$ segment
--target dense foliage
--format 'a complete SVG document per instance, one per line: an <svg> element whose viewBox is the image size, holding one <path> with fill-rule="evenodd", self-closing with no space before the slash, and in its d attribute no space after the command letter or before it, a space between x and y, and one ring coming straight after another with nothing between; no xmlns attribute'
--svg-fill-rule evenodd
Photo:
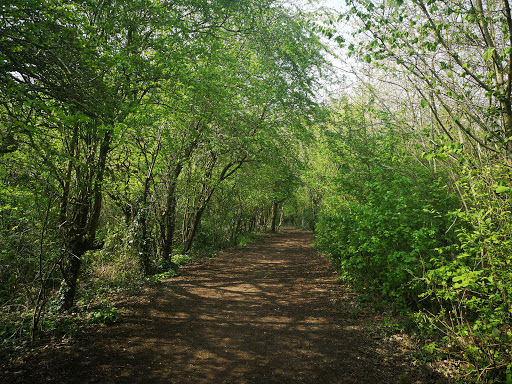
<svg viewBox="0 0 512 384"><path fill-rule="evenodd" d="M92 298L148 276L154 281L177 274L176 267L196 255L209 255L217 248L246 243L249 233L277 229L281 223L315 230L318 248L327 253L345 281L413 317L431 352L461 360L462 381L512 382L512 240L511 207L512 185L512 17L509 0L347 0L344 13L307 12L294 4L278 0L240 1L154 0L14 0L0 6L0 306L3 312L0 333L4 346L29 331L34 339L43 331L66 332L77 306L91 306ZM339 58L346 61L344 80L328 86L339 92L329 100L321 101L317 92L325 78L327 38L341 46ZM119 318L116 308L94 308L89 322L114 322Z"/></svg>
<svg viewBox="0 0 512 384"><path fill-rule="evenodd" d="M28 329L27 322L19 322L20 317L30 319L32 336L36 337L48 317L72 309L85 298L80 289L102 279L123 281L157 273L164 273L177 265L174 256L237 243L246 232L276 228L277 217L285 199L290 195L301 165L295 151L317 107L313 98L319 73L326 64L320 39L308 29L308 15L279 1L174 1L126 0L104 1L18 0L0 5L0 181L0 303L4 325L1 337L12 340Z"/></svg>
<svg viewBox="0 0 512 384"><path fill-rule="evenodd" d="M512 19L508 1L469 1L441 0L381 1L347 0L347 11L325 27L354 59L354 89L332 101L332 124L319 132L319 152L328 155L329 161L316 167L319 179L328 181L317 225L317 240L319 247L329 253L345 279L402 309L410 311L429 343L426 349L437 354L453 356L462 362L464 382L511 382L512 372L511 252L511 178L511 47ZM337 33L335 21L350 24L353 32L350 37Z"/></svg>
<svg viewBox="0 0 512 384"><path fill-rule="evenodd" d="M327 145L331 147L331 159L338 168L338 174L332 178L332 190L326 194L316 227L318 246L329 253L346 278L357 284L363 282L370 291L387 296L397 305L416 305L423 291L417 279L432 262L430 258L432 250L449 244L451 239L445 232L450 224L447 213L456 206L456 200L447 189L445 177L422 166L401 153L398 139L394 140L392 131L385 134L377 132L351 137L350 126L341 121L336 124L336 130L327 132Z"/></svg>

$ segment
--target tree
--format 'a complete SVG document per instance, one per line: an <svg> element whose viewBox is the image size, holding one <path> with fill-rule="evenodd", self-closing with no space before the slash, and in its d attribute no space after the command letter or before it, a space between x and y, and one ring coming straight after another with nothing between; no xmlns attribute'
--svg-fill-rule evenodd
<svg viewBox="0 0 512 384"><path fill-rule="evenodd" d="M508 0L460 2L449 0L431 1L417 0L413 1L373 2L355 0L349 2L351 8L346 17L357 20L359 26L354 35L364 36L348 46L361 60L378 62L387 70L399 70L420 95L421 106L430 110L444 134L453 140L457 140L458 132L467 137L470 143L495 153L503 151L505 163L510 165L512 125L510 62L512 47L510 37L512 22Z"/></svg>
<svg viewBox="0 0 512 384"><path fill-rule="evenodd" d="M262 0L255 2L178 0L174 1L128 0L112 1L15 0L0 7L0 178L7 185L0 209L8 215L1 222L2 257L32 272L24 275L28 286L37 280L42 295L60 281L61 310L73 308L83 263L96 256L114 231L124 231L133 243L145 274L153 273L156 262L169 262L181 234L183 249L189 250L213 200L234 197L225 185L244 181L236 175L250 164L274 164L266 154L267 149L276 158L288 159L293 157L285 141L308 135L302 123L314 115L317 78L324 63L324 46L310 29L305 15L275 0ZM20 275L4 268L0 272L9 282L6 295L12 295ZM34 319L39 319L46 301L37 299ZM235 237L241 224L224 229ZM26 262L22 260L21 249L32 255ZM10 170L11 164L19 164L19 170Z"/></svg>
<svg viewBox="0 0 512 384"><path fill-rule="evenodd" d="M58 1L37 2L19 1L4 7L1 51L2 57L2 92L5 96L4 109L13 121L24 129L16 134L26 134L34 147L44 160L43 164L54 172L55 182L61 187L59 228L62 232L64 258L62 259L63 287L63 309L69 309L73 304L82 255L102 245L95 240L101 212L106 168L111 150L122 135L122 125L127 117L138 108L151 90L157 88L159 80L177 77L180 62L191 52L196 55L203 47L192 49L184 43L182 34L206 30L220 20L212 19L204 7L182 4L191 7L186 19L182 17L183 8L167 3L142 1L132 2L62 4ZM50 144L45 137L33 129L46 129L47 135L54 135L61 140ZM58 154L63 162L57 163L49 156ZM199 17L205 13L211 23L204 27L205 20ZM7 138L16 136L8 128ZM34 119L33 111L43 111ZM25 110L13 103L21 103Z"/></svg>
<svg viewBox="0 0 512 384"><path fill-rule="evenodd" d="M337 184L323 202L318 227L318 243L331 252L349 278L364 277L365 283L375 277L374 287L394 296L394 301L410 300L409 294L416 292L428 307L423 309L420 324L437 329L446 342L440 345L446 351L458 354L470 364L478 381L505 380L510 362L510 341L501 337L510 324L510 277L508 271L510 237L510 145L510 13L508 1L481 1L459 2L451 0L374 1L354 0L348 2L350 10L339 18L353 21L356 28L348 48L360 68L353 75L369 94L367 106L354 116L345 135L337 134L329 147L335 172L340 174ZM357 97L354 91L349 108L343 107L342 124L348 124L347 113L351 111ZM404 286L396 285L408 279L405 267L416 280ZM449 191L457 191L457 201ZM377 141L384 151L374 148Z"/></svg>

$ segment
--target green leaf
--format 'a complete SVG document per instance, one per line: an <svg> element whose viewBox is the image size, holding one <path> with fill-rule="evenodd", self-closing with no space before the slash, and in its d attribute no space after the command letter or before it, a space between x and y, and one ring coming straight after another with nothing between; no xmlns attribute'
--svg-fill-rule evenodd
<svg viewBox="0 0 512 384"><path fill-rule="evenodd" d="M428 106L429 104L427 100L426 99L422 99L421 102L421 107L424 108Z"/></svg>
<svg viewBox="0 0 512 384"><path fill-rule="evenodd" d="M489 48L483 55L483 59L487 61L491 59L494 51L496 49L493 47L491 48Z"/></svg>
<svg viewBox="0 0 512 384"><path fill-rule="evenodd" d="M508 192L512 189L510 187L504 186L498 186L496 189L496 193L500 194L503 193Z"/></svg>

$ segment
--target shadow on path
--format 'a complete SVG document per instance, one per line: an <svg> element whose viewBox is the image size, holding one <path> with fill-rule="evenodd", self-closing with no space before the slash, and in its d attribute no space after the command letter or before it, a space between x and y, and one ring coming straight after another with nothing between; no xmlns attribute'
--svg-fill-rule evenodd
<svg viewBox="0 0 512 384"><path fill-rule="evenodd" d="M70 345L38 357L7 382L26 383L192 383L196 384L237 383L439 383L444 382L431 372L418 371L406 364L389 365L377 355L373 340L367 336L367 324L348 315L353 311L352 294L336 281L336 275L325 260L311 246L313 238L311 233L288 228L280 234L260 240L244 249L226 251L206 265L193 265L182 269L182 276L166 281L164 289L150 291L144 298L144 303L132 306L120 325L105 327L83 335Z"/></svg>

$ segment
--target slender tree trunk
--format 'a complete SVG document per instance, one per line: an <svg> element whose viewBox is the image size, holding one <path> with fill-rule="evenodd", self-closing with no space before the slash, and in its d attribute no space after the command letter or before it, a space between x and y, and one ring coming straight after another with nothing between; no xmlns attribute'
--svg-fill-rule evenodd
<svg viewBox="0 0 512 384"><path fill-rule="evenodd" d="M147 202L144 201L140 209L139 216L139 229L140 237L138 238L139 256L139 261L143 271L144 275L149 276L151 268L150 242L148 238L148 211Z"/></svg>
<svg viewBox="0 0 512 384"><path fill-rule="evenodd" d="M275 200L273 201L272 210L271 228L271 232L274 233L276 232L276 225L278 213L278 204L279 204L277 200Z"/></svg>
<svg viewBox="0 0 512 384"><path fill-rule="evenodd" d="M170 185L167 194L166 208L162 217L165 229L162 234L163 238L162 255L163 259L167 261L171 259L173 246L173 240L176 224L176 187L178 178L183 168L182 163L179 161L171 175Z"/></svg>
<svg viewBox="0 0 512 384"><path fill-rule="evenodd" d="M246 157L245 156L242 160L231 162L225 165L216 181L214 181L210 187L203 183L197 199L194 205L195 208L190 220L188 222L189 224L186 233L184 244L184 252L187 252L191 249L192 243L196 233L203 214L218 184L226 179L236 172L241 167L244 162ZM206 179L209 179L213 171L216 161L216 156L213 156L213 160L210 164L206 174Z"/></svg>
<svg viewBox="0 0 512 384"><path fill-rule="evenodd" d="M186 253L187 252L191 249L195 235L199 226L202 216L206 207L206 205L202 205L193 215L191 220L192 222L190 228L189 227L187 238L186 238L183 251Z"/></svg>
<svg viewBox="0 0 512 384"><path fill-rule="evenodd" d="M74 205L74 209L68 213L68 217L66 221L61 224L65 227L64 251L65 253L63 260L62 270L64 278L62 282L60 293L61 295L61 310L68 310L72 308L76 294L77 284L81 266L82 257L88 250L99 249L101 245L95 246L94 243L102 205L102 187L108 154L110 149L111 137L112 131L107 131L101 143L97 164L89 164L88 179L84 186L79 190L77 199L78 203ZM65 192L62 199L68 199ZM93 185L92 190L88 189Z"/></svg>
<svg viewBox="0 0 512 384"><path fill-rule="evenodd" d="M194 238L198 228L204 212L216 188L211 187L207 193L206 197L192 215L190 222L189 228L187 232L187 236L184 245L184 252L188 252L191 248L193 243ZM200 201L202 199L197 199Z"/></svg>
<svg viewBox="0 0 512 384"><path fill-rule="evenodd" d="M103 196L103 183L107 160L110 149L112 137L112 131L108 130L105 134L100 147L100 151L97 165L96 178L94 183L93 194L92 214L89 222L88 223L88 228L87 239L89 247L93 247L94 244L102 208Z"/></svg>
<svg viewBox="0 0 512 384"><path fill-rule="evenodd" d="M150 247L151 241L149 238L148 221L149 213L148 200L153 177L153 171L161 146L161 137L159 134L158 143L145 177L144 182L144 187L141 205L139 215L139 225L140 237L137 238L140 255L139 260L144 273L146 276L150 274L151 260L151 251Z"/></svg>
<svg viewBox="0 0 512 384"><path fill-rule="evenodd" d="M149 214L148 209L148 201L150 185L150 181L152 176L152 165L145 178L142 199L139 210L138 219L139 217L138 229L139 237L138 235L137 240L139 251L139 261L143 271L146 276L150 274L151 261L150 240L148 237L148 218Z"/></svg>
<svg viewBox="0 0 512 384"><path fill-rule="evenodd" d="M62 195L60 203L60 221L62 224L67 222L67 212L69 200L70 187L75 155L76 155L77 146L78 142L79 124L77 123L74 125L72 137L68 153L69 158L66 173L66 177L63 183L63 188Z"/></svg>
<svg viewBox="0 0 512 384"><path fill-rule="evenodd" d="M279 205L283 203L286 199L282 199L280 200L274 200L272 205L271 218L271 232L274 233L276 232L277 222L277 221L279 214Z"/></svg>
<svg viewBox="0 0 512 384"><path fill-rule="evenodd" d="M67 265L65 277L62 283L60 292L61 296L61 310L65 311L71 309L73 306L77 288L77 283L80 271L82 257L88 249L84 242L80 239L77 239L69 250L69 254L67 257Z"/></svg>
<svg viewBox="0 0 512 384"><path fill-rule="evenodd" d="M164 260L169 261L172 255L174 235L176 227L176 219L177 215L176 212L177 206L176 189L179 177L183 169L183 161L188 160L192 154L198 142L197 140L192 140L184 152L182 161L178 160L174 168L174 170L170 175L171 180L167 194L166 208L162 216L161 223L162 221L162 256ZM197 123L196 128L197 130L201 124Z"/></svg>
<svg viewBox="0 0 512 384"><path fill-rule="evenodd" d="M148 218L149 214L148 209L148 200L150 184L150 173L148 173L145 178L144 187L141 204L140 204L138 216L138 225L136 241L139 249L139 261L143 271L144 275L148 276L150 274L151 264L150 239L148 237Z"/></svg>

